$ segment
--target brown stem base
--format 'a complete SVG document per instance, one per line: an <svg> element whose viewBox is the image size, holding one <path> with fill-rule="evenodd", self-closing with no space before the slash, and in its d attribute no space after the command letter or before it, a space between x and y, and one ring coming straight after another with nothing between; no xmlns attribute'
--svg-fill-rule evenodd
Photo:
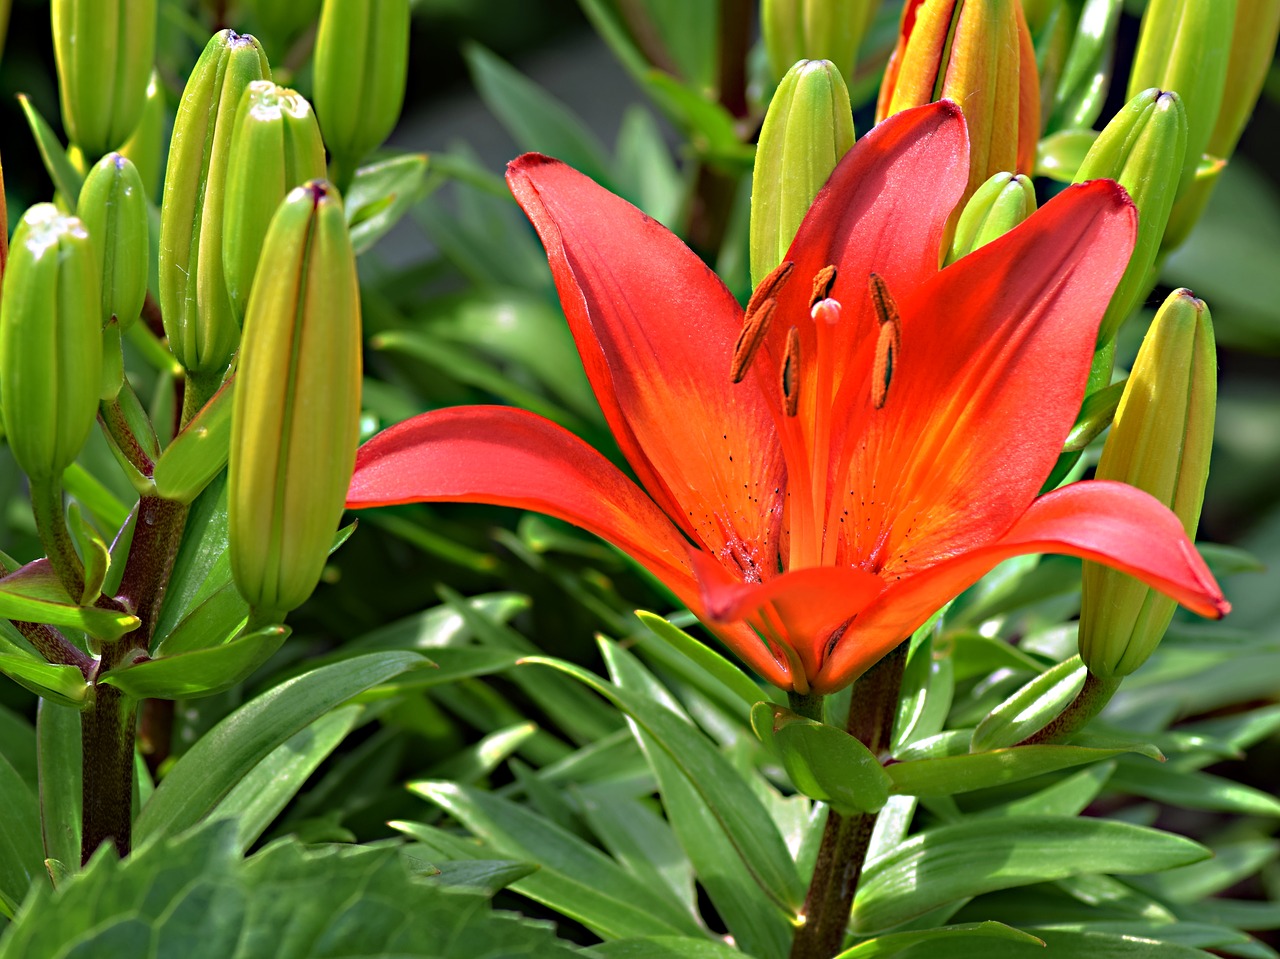
<svg viewBox="0 0 1280 959"><path fill-rule="evenodd" d="M103 842L112 841L120 857L128 854L131 844L134 732L134 706L122 693L110 686L98 685L94 702L82 715L83 761L82 864L86 863Z"/></svg>

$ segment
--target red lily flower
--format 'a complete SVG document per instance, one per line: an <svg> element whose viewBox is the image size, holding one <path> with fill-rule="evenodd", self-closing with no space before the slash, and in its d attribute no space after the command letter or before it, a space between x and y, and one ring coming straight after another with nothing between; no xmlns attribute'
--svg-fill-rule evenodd
<svg viewBox="0 0 1280 959"><path fill-rule="evenodd" d="M653 572L757 672L781 688L828 693L848 684L948 601L1008 556L1037 552L1064 552L1108 564L1137 576L1203 615L1220 616L1229 608L1175 516L1150 496L1122 483L1084 481L1037 498L1079 409L1100 318L1132 252L1136 216L1124 190L1106 180L1069 188L1011 233L939 272L939 238L967 179L968 142L961 112L945 101L903 112L875 127L843 160L805 218L784 264L761 284L745 312L703 262L660 224L558 161L527 154L508 166L508 184L544 242L566 317L607 420L644 490L578 438L532 413L498 406L429 411L375 436L360 451L347 505L353 508L419 501L485 502L535 510L570 521L612 542Z"/></svg>

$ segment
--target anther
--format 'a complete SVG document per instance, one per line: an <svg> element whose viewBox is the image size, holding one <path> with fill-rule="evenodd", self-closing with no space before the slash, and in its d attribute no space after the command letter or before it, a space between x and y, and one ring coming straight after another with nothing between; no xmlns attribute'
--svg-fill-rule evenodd
<svg viewBox="0 0 1280 959"><path fill-rule="evenodd" d="M733 353L730 373L733 384L741 382L763 342L777 304L775 298L764 299L757 309L748 311Z"/></svg>
<svg viewBox="0 0 1280 959"><path fill-rule="evenodd" d="M771 271L758 285L750 298L745 310L745 318L748 322L752 315L761 308L768 299L776 299L778 292L793 270L795 264L791 261L784 261Z"/></svg>
<svg viewBox="0 0 1280 959"><path fill-rule="evenodd" d="M871 385L873 407L882 409L886 402L889 388L898 360L901 348L901 325L899 312L885 282L873 272L869 277L869 286L872 302L880 322Z"/></svg>
<svg viewBox="0 0 1280 959"><path fill-rule="evenodd" d="M835 265L828 265L820 270L814 277L810 301L810 308L822 300L828 297L836 279L837 273Z"/></svg>
<svg viewBox="0 0 1280 959"><path fill-rule="evenodd" d="M781 383L786 415L792 417L797 416L799 397L799 378L800 344L799 333L796 327L792 327L788 333L781 371Z"/></svg>

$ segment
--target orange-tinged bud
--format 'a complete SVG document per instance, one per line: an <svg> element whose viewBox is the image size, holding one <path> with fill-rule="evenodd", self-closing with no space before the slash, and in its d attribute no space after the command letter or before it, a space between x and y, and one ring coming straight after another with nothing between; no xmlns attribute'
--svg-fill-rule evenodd
<svg viewBox="0 0 1280 959"><path fill-rule="evenodd" d="M877 105L877 121L903 110L948 97L962 108L968 125L971 161L968 186L962 204L993 174L1003 171L1032 173L1039 128L1039 86L1034 50L1020 0L910 0L904 5L898 43L886 70Z"/></svg>

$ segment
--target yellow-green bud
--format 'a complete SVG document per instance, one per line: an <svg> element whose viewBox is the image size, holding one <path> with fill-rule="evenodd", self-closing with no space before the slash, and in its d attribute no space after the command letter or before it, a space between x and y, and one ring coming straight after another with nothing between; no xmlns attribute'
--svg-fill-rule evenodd
<svg viewBox="0 0 1280 959"><path fill-rule="evenodd" d="M177 112L165 177L160 229L159 290L164 326L174 358L191 374L220 374L229 364L239 341L239 328L227 290L223 267L223 210L230 143L240 99L248 85L270 71L257 39L224 30L211 39L191 73Z"/></svg>
<svg viewBox="0 0 1280 959"><path fill-rule="evenodd" d="M140 316L147 289L149 243L148 213L144 187L136 167L120 153L110 153L98 162L86 177L77 206L77 214L88 231L93 242L101 282L102 322L104 327L114 318L123 332Z"/></svg>
<svg viewBox="0 0 1280 959"><path fill-rule="evenodd" d="M254 284L249 301L233 402L228 511L230 553L233 577L245 600L267 618L279 616L303 603L317 584L343 508L358 441L361 363L360 307L354 257L340 200L333 188L323 181L311 181L291 192L272 219L262 256L273 265Z"/></svg>
<svg viewBox="0 0 1280 959"><path fill-rule="evenodd" d="M1232 155L1256 103L1272 61L1280 31L1280 0L1237 0L1237 9L1219 113L1205 149L1212 156L1227 160Z"/></svg>
<svg viewBox="0 0 1280 959"><path fill-rule="evenodd" d="M0 393L10 448L19 466L35 481L56 478L74 461L89 436L97 415L102 361L101 301L94 245L80 219L60 213L51 202L32 206L23 216L14 235L0 301Z"/></svg>
<svg viewBox="0 0 1280 959"><path fill-rule="evenodd" d="M325 143L340 166L349 169L388 137L399 118L404 96L408 65L409 19L408 0L325 0L319 25L314 60L314 101Z"/></svg>
<svg viewBox="0 0 1280 959"><path fill-rule="evenodd" d="M163 131L165 116L164 91L156 72L152 71L146 90L146 97L140 121L129 138L118 150L136 166L148 197L158 202L164 150Z"/></svg>
<svg viewBox="0 0 1280 959"><path fill-rule="evenodd" d="M761 29L773 77L781 79L797 60L829 60L839 69L846 84L851 80L859 46L878 5L870 0L761 0Z"/></svg>
<svg viewBox="0 0 1280 959"><path fill-rule="evenodd" d="M51 0L55 60L59 81L63 119L70 141L92 159L123 145L140 122L154 58L157 22L156 0Z"/></svg>
<svg viewBox="0 0 1280 959"><path fill-rule="evenodd" d="M1176 92L1183 101L1188 126L1185 155L1181 169L1180 191L1189 185L1216 123L1223 95L1236 12L1236 0L1148 0L1142 21L1138 44L1130 77L1127 96L1131 99L1140 92L1153 87Z"/></svg>
<svg viewBox="0 0 1280 959"><path fill-rule="evenodd" d="M1211 318L1207 306L1185 289L1173 291L1157 313L1133 366L1097 469L1097 478L1124 481L1155 496L1178 516L1189 537L1194 537L1200 514L1209 465L1216 401L1216 356ZM1094 674L1103 678L1122 677L1136 670L1156 648L1172 617L1176 602L1116 569L1085 562L1079 639L1081 656Z"/></svg>
<svg viewBox="0 0 1280 959"><path fill-rule="evenodd" d="M237 112L228 168L223 225L223 260L228 292L238 319L243 317L261 249L270 221L281 201L296 185L325 176L325 154L320 132L309 102L296 92L267 80L252 82L246 89Z"/></svg>
<svg viewBox="0 0 1280 959"><path fill-rule="evenodd" d="M755 286L782 261L806 212L842 157L854 143L855 134L848 92L839 70L828 60L799 61L786 72L772 99L760 133L753 172L750 223L750 265L752 282Z"/></svg>
<svg viewBox="0 0 1280 959"><path fill-rule="evenodd" d="M1080 166L1074 182L1110 177L1125 187L1139 210L1138 233L1133 255L1103 318L1098 342L1107 343L1137 303L1147 295L1150 275L1177 191L1187 140L1187 118L1178 94L1151 89L1137 95L1107 124Z"/></svg>
<svg viewBox="0 0 1280 959"><path fill-rule="evenodd" d="M1028 218L1037 208L1034 188L1028 176L1003 172L994 175L977 190L965 206L959 218L951 247L945 261L949 264L1001 236Z"/></svg>

